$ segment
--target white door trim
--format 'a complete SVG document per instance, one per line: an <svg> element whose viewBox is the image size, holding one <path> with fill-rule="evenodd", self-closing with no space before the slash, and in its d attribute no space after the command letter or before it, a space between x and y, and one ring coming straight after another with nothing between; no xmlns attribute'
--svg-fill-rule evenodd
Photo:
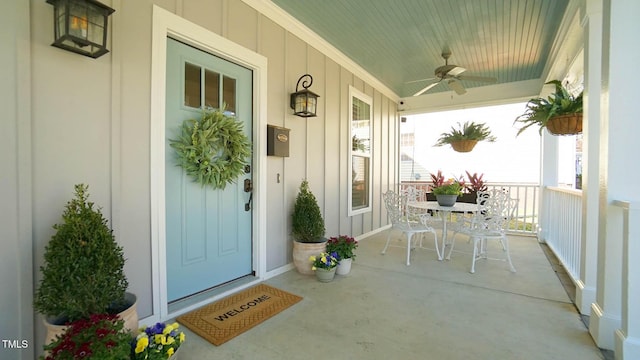
<svg viewBox="0 0 640 360"><path fill-rule="evenodd" d="M150 157L151 247L153 315L144 322L163 321L173 316L168 313L167 294L165 218L165 184L164 180L165 168L165 134L164 130L166 85L166 40L168 36L253 70L253 176L254 180L252 232L253 266L258 279L264 278L266 271L266 146L263 139L266 139L267 107L267 58L206 29L188 21L154 4L152 24L150 136L151 152Z"/></svg>

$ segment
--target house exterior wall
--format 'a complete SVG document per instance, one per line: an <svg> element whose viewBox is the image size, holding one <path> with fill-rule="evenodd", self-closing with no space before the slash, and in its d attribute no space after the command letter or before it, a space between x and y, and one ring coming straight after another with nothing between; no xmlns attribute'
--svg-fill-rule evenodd
<svg viewBox="0 0 640 360"><path fill-rule="evenodd" d="M291 128L290 158L267 157L267 271L275 271L291 263L290 213L301 180L307 177L325 218L327 236L346 234L357 236L379 229L387 223L383 205L376 194L397 186L397 102L359 76L339 59L334 59L240 0L199 1L195 0L103 0L117 11L110 17L109 54L93 59L52 47L53 7L41 0L26 2L2 2L0 13L21 15L0 24L4 34L27 36L2 53L3 68L16 69L24 60L31 65L26 72L14 71L1 88L10 121L2 123L3 154L2 199L2 210L13 215L2 220L2 245L10 250L2 254L3 266L21 269L17 278L14 271L3 272L2 282L21 294L2 292L2 313L23 314L8 318L6 324L20 323L36 354L40 352L44 331L40 316L32 313L32 293L37 286L45 247L54 232L51 225L60 222L64 205L72 197L74 183L89 184L90 200L98 205L113 228L116 239L124 248L126 260L125 271L132 291L138 296L138 311L141 318L153 315L151 236L152 193L150 187L151 162L150 105L152 8L156 5L260 54L268 59L267 107L269 124ZM348 91L351 85L373 98L373 211L352 217L347 216L349 127ZM314 77L312 90L320 95L318 117L305 119L293 116L288 104L298 78L307 72ZM20 352L24 359L34 357ZM29 126L25 132L21 119ZM21 91L26 98L18 99Z"/></svg>
<svg viewBox="0 0 640 360"><path fill-rule="evenodd" d="M31 131L30 116L30 52L29 3L20 1L11 1L0 4L0 75L0 106L2 113L0 120L0 281L2 288L0 292L0 339L0 359L34 359L33 328L33 271L32 251L31 188L31 152L29 135ZM11 341L11 347L3 341Z"/></svg>

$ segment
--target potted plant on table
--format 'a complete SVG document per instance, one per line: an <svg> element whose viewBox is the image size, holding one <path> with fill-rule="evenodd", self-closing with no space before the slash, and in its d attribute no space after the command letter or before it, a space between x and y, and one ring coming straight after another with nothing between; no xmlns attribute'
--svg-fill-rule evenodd
<svg viewBox="0 0 640 360"><path fill-rule="evenodd" d="M135 295L126 292L128 283L123 270L125 261L122 248L116 242L111 229L107 225L107 221L98 209L94 209L94 203L88 201L88 186L79 183L75 188L75 198L67 203L62 218L64 223L53 225L56 232L45 248L44 263L40 268L43 276L36 291L34 302L34 308L46 317L47 335L45 345L65 331L65 326L78 320L89 319L96 314L118 314L125 322L125 328L133 330L138 326Z"/></svg>
<svg viewBox="0 0 640 360"><path fill-rule="evenodd" d="M336 271L337 275L346 275L350 272L353 259L355 259L356 255L354 251L358 246L358 242L352 237L345 235L341 235L337 237L332 237L328 239L326 248L328 253L337 253L339 261Z"/></svg>
<svg viewBox="0 0 640 360"><path fill-rule="evenodd" d="M446 133L442 133L436 144L433 146L443 146L448 144L451 145L454 150L458 152L468 152L472 150L479 141L496 142L496 137L492 135L490 130L486 123L465 122L462 126L459 122L458 124L458 128L451 127L451 131Z"/></svg>
<svg viewBox="0 0 640 360"><path fill-rule="evenodd" d="M160 323L156 323L155 325L139 329L138 334L132 342L133 360L162 360L166 359L177 360L180 347L185 340L185 334L179 330L179 323L170 324Z"/></svg>
<svg viewBox="0 0 640 360"><path fill-rule="evenodd" d="M120 319L115 315L100 314L98 315L92 315L87 319L83 319L72 322L65 329L54 341L45 346L46 356L41 356L40 360L55 360L94 359L126 360L130 359L131 353L131 335L124 327L124 321Z"/></svg>
<svg viewBox="0 0 640 360"><path fill-rule="evenodd" d="M333 252L331 253L323 252L318 255L314 255L310 256L308 260L312 263L311 270L315 272L317 279L321 282L328 282L332 281L335 275L336 269L339 261L337 253Z"/></svg>
<svg viewBox="0 0 640 360"><path fill-rule="evenodd" d="M539 125L539 133L541 134L545 127L551 135L569 135L582 133L583 92L575 96L570 93L559 80L553 80L546 83L555 85L555 92L551 94L548 98L536 98L532 99L527 103L525 113L517 117L514 122L523 125L518 131L517 136L532 125Z"/></svg>
<svg viewBox="0 0 640 360"><path fill-rule="evenodd" d="M463 180L458 180L454 178L451 178L437 185L432 186L431 191L435 196L440 206L453 206L457 200L458 197L462 195L462 191L465 185Z"/></svg>
<svg viewBox="0 0 640 360"><path fill-rule="evenodd" d="M294 264L299 273L307 275L314 274L308 265L308 260L309 256L326 251L325 225L316 198L310 190L308 182L305 178L301 183L295 202L292 215L293 256Z"/></svg>

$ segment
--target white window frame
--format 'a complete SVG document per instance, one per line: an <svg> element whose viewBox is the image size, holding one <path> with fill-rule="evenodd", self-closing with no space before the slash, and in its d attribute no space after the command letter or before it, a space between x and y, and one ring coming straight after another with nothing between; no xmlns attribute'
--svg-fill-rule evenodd
<svg viewBox="0 0 640 360"><path fill-rule="evenodd" d="M348 109L349 117L348 157L348 197L348 215L352 216L372 211L372 178L373 156L373 106L372 97L349 85L349 105ZM368 147L365 151L353 150L353 137L355 134L353 123L353 101L355 97L369 106L369 115L368 119L369 123L368 143ZM353 156L365 157L369 162L366 177L368 191L366 195L368 197L366 202L367 206L354 209L353 206Z"/></svg>

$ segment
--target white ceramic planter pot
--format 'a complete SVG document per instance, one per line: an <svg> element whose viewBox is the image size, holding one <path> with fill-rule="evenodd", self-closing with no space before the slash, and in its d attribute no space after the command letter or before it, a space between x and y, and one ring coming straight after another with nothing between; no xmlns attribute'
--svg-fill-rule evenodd
<svg viewBox="0 0 640 360"><path fill-rule="evenodd" d="M352 258L348 258L346 259L342 259L339 263L336 269L336 274L344 276L349 274L351 270L352 264Z"/></svg>

